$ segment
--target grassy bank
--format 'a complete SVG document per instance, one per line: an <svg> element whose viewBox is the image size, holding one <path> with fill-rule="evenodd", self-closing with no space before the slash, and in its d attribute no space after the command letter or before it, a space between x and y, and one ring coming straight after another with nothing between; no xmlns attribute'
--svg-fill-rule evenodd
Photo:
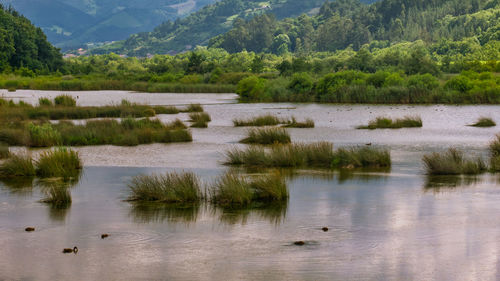
<svg viewBox="0 0 500 281"><path fill-rule="evenodd" d="M378 129L390 129L411 128L422 127L422 121L420 117L412 117L408 116L403 118L393 120L389 118L382 117L378 117L374 120L369 122L369 124L365 126L360 126L356 128L360 129L371 129L369 130Z"/></svg>
<svg viewBox="0 0 500 281"><path fill-rule="evenodd" d="M46 147L62 145L69 146L102 145L109 144L123 146L133 146L141 144L157 143L188 142L192 141L192 137L190 133L182 122L178 120L171 123L165 124L158 120L147 119L149 118L138 120L129 118L124 119L120 122L115 120L99 120L89 121L83 125L76 125L68 121L62 121L57 124L44 123L40 124L29 123L20 126L16 124L10 127L4 128L0 128L0 141L13 145L35 147Z"/></svg>
<svg viewBox="0 0 500 281"><path fill-rule="evenodd" d="M252 146L245 149L234 149L227 152L225 164L230 165L240 165L266 167L305 168L346 168L369 167L391 167L390 153L386 150L367 147L342 148L335 151L331 143L323 142L319 143L304 144L275 145L268 149L262 147Z"/></svg>

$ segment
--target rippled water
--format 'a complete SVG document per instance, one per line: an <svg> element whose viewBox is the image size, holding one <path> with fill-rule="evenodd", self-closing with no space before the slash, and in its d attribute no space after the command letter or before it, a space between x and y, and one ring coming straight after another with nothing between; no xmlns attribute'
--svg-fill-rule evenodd
<svg viewBox="0 0 500 281"><path fill-rule="evenodd" d="M499 176L487 175L476 178L429 178L423 174L420 159L425 152L443 150L450 146L458 146L474 154L486 155L487 144L498 131L494 128L481 129L464 126L484 115L500 121L500 106L394 106L287 104L234 104L234 95L148 94L117 92L78 93L80 105L99 105L119 102L122 98L150 104L176 104L202 103L213 119L208 129L193 129L194 142L186 144L157 144L127 148L108 146L78 148L86 166L80 182L71 189L73 203L68 210L54 210L38 202L43 196L38 186L27 183L0 182L0 280L54 280L58 279L95 280L361 280L500 280L500 201ZM136 206L126 202L128 180L137 174L181 170L192 170L201 176L204 182L209 182L228 168L221 165L224 151L236 145L246 132L245 128L232 128L231 119L250 116L266 113L315 119L316 129L291 129L292 140L297 142L332 141L336 146L372 144L392 149L393 167L391 173L329 173L318 171L298 171L287 179L290 190L290 198L287 204L258 209L234 211L214 208L207 204L182 210L150 205ZM420 115L425 123L422 129L383 130L367 131L354 129L380 115L399 117L407 115ZM48 96L47 92L19 91L1 94L35 103L40 96ZM63 255L60 250L77 245L79 250L78 254ZM187 119L186 114L159 117L165 120ZM28 226L36 226L36 232L27 233L23 230ZM297 240L306 241L304 246L292 245ZM101 233L109 233L110 237L101 240ZM325 226L330 229L327 233L320 229Z"/></svg>

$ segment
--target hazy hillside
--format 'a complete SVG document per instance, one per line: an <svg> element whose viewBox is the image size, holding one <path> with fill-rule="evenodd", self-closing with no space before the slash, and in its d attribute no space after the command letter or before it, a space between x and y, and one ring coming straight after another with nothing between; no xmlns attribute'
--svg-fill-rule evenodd
<svg viewBox="0 0 500 281"><path fill-rule="evenodd" d="M169 20L174 20L179 17L186 15L217 0L143 0L139 1L129 0L0 0L6 6L11 5L22 14L32 21L35 25L40 26L47 35L48 39L55 45L64 49L79 47L88 42L102 42L126 39L130 35L138 32L149 31L163 22Z"/></svg>
<svg viewBox="0 0 500 281"><path fill-rule="evenodd" d="M287 17L291 17L298 16L304 13L312 15L318 13L321 6L326 0L311 0L307 1L299 0L272 0L265 2L258 0L221 0L220 2L210 5L187 17L174 22L170 21L164 23L155 28L152 32L135 34L130 37L125 41L107 46L95 51L99 53L115 52L143 56L149 53L162 53L177 52L187 50L196 45L206 45L212 37L216 36L230 30L236 21L250 19L257 15L268 13L272 13L279 19ZM374 0L365 0L366 3L374 2Z"/></svg>

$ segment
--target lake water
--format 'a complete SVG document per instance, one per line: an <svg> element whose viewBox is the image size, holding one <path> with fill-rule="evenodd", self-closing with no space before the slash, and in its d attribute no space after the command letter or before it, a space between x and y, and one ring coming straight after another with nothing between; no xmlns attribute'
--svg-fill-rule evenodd
<svg viewBox="0 0 500 281"><path fill-rule="evenodd" d="M420 159L426 153L458 146L472 154L487 156L487 145L499 130L494 128L482 129L465 126L483 115L500 121L500 106L392 106L293 104L237 104L232 94L150 94L119 92L80 92L70 94L78 96L78 105L102 105L119 102L125 98L131 101L156 105L185 105L191 103L202 103L212 119L208 129L192 129L194 143L176 144L157 144L134 147L99 146L78 148L85 166L82 177L77 185L71 188L73 203L68 210L55 210L38 202L43 196L37 184L0 183L0 280L50 280L63 279L86 280L421 280L500 280L500 176L489 175L473 178L429 178L424 173ZM283 117L312 118L316 124L315 129L289 129L294 142L331 141L338 147L370 144L391 149L393 167L389 173L373 172L344 173L320 171L298 171L286 178L291 196L287 204L266 208L235 211L214 208L208 204L182 210L152 205L136 206L123 201L128 195L127 181L137 174L171 171L195 171L207 184L229 168L221 165L226 150L238 145L248 129L232 127L232 119L255 116L270 112ZM392 117L420 115L424 128L393 130L358 130L354 128L382 115ZM21 91L11 93L0 90L0 96L36 103L39 97L54 97L59 92ZM186 114L158 116L163 120L188 119ZM62 248L78 246L79 254L61 254ZM24 232L26 226L36 226L36 232ZM306 241L305 246L293 246L296 240ZM111 235L105 239L99 237L103 232ZM327 233L320 229L325 226L330 229Z"/></svg>

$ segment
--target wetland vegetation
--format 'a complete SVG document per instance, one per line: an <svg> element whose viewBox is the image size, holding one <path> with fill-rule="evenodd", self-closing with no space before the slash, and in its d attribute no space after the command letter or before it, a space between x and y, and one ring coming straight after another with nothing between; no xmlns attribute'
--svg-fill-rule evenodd
<svg viewBox="0 0 500 281"><path fill-rule="evenodd" d="M395 120L389 118L383 117L378 117L374 120L369 122L369 124L365 126L360 126L356 128L360 129L371 129L369 130L378 129L390 129L411 128L415 128L422 127L422 121L420 117L416 116L415 117L407 116L407 117L395 119Z"/></svg>
<svg viewBox="0 0 500 281"><path fill-rule="evenodd" d="M477 122L469 126L478 127L495 127L496 125L496 123L490 118L485 117L481 117Z"/></svg>
<svg viewBox="0 0 500 281"><path fill-rule="evenodd" d="M266 145L271 144L286 144L291 143L291 138L287 130L283 128L270 127L268 128L255 128L248 130L246 137L239 142L249 144L262 144Z"/></svg>
<svg viewBox="0 0 500 281"><path fill-rule="evenodd" d="M465 152L452 148L444 152L440 153L436 152L430 154L424 155L423 160L426 170L428 175L472 175L484 173L488 170L486 163L479 157L475 158L466 157Z"/></svg>

